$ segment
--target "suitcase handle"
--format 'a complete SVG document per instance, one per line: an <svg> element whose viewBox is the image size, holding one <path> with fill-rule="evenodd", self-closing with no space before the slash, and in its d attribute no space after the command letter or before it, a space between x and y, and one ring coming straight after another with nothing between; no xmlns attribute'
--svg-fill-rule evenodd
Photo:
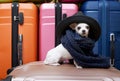
<svg viewBox="0 0 120 81"><path fill-rule="evenodd" d="M111 33L110 36L110 47L111 53L110 51L111 56L111 60L110 63L111 61L111 66L114 66L114 61L115 49L115 43L114 45L115 41L115 37L114 33Z"/></svg>
<svg viewBox="0 0 120 81"><path fill-rule="evenodd" d="M18 16L14 16L14 21L19 21L19 24L22 25L24 21L23 12L20 12Z"/></svg>
<svg viewBox="0 0 120 81"><path fill-rule="evenodd" d="M20 12L19 15L19 23L21 26L24 22L24 17L23 12Z"/></svg>
<svg viewBox="0 0 120 81"><path fill-rule="evenodd" d="M67 14L65 13L61 16L63 16L62 19L62 20L66 18L67 18Z"/></svg>

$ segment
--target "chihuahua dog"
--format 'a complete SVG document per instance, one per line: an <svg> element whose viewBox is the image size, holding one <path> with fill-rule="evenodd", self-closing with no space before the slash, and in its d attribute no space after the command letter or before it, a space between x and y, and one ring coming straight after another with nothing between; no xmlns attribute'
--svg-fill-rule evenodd
<svg viewBox="0 0 120 81"><path fill-rule="evenodd" d="M59 44L59 45L52 49L48 51L47 55L44 61L44 64L53 65L54 65L56 66L61 64L58 62L62 62L66 60L73 59L73 58L66 48L63 48L65 47L61 44ZM79 24L75 23L73 23L69 25L72 29L76 31L80 36L84 37L88 37L89 31L90 28L88 24L84 23L77 23ZM82 68L82 67L77 65L75 61L74 62L75 66L78 68Z"/></svg>

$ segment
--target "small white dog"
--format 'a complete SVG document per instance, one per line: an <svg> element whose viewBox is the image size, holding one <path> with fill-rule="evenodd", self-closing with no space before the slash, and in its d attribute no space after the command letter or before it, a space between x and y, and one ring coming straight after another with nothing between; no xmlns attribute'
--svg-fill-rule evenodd
<svg viewBox="0 0 120 81"><path fill-rule="evenodd" d="M71 59L73 59L73 58L69 52L68 52L66 48L63 48L65 47L61 44L59 44L59 45L52 49L48 51L47 55L44 61L44 64L53 65L60 65L60 63L59 62ZM89 28L90 28L88 24L84 23L78 23L80 24L74 23L69 26L74 30L80 35L84 37L88 37L89 32ZM82 67L77 65L75 61L74 62L75 66L78 68L82 68Z"/></svg>

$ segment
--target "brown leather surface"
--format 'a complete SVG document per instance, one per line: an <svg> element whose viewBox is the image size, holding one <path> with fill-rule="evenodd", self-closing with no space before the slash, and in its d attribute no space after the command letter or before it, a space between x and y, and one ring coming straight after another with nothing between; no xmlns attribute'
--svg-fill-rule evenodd
<svg viewBox="0 0 120 81"><path fill-rule="evenodd" d="M17 67L10 75L12 75L14 79L17 78L26 78L23 80L27 81L28 80L32 81L39 80L63 80L61 81L65 80L78 81L120 81L120 71L119 71L112 67L113 68L106 69L90 68L77 69L74 65L70 64L63 64L59 66L55 66L45 65L41 62L34 62L21 66ZM29 80L32 79L34 80Z"/></svg>

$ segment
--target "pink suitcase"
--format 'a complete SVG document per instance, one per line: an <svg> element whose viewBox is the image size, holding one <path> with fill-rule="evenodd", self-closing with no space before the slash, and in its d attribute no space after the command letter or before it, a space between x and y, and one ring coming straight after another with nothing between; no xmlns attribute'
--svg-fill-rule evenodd
<svg viewBox="0 0 120 81"><path fill-rule="evenodd" d="M39 17L40 21L39 28L40 26L39 31L39 42L40 40L39 47L39 60L43 60L42 61L45 59L46 55L46 54L48 51L49 50L55 47L55 40L56 42L55 37L56 33L55 35L56 30L55 25L57 25L58 21L60 21L63 17L68 16L66 17L71 16L74 14L78 12L78 6L75 4L68 4L52 3L45 3L41 5L40 8L40 15ZM56 24L55 22L56 20Z"/></svg>

